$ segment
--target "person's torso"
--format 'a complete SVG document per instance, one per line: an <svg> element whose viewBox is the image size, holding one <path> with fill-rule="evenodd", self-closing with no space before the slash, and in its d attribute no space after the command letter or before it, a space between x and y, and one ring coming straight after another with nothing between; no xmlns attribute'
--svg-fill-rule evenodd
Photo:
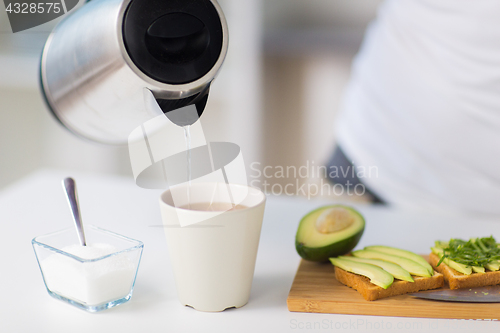
<svg viewBox="0 0 500 333"><path fill-rule="evenodd" d="M365 181L376 193L389 202L427 206L442 206L500 214L500 206L496 201L500 199L500 1L432 0L391 0L382 5L377 19L369 29L361 50L355 62L338 126L339 141L348 155L352 156L355 164L376 164L379 170L378 176Z"/></svg>

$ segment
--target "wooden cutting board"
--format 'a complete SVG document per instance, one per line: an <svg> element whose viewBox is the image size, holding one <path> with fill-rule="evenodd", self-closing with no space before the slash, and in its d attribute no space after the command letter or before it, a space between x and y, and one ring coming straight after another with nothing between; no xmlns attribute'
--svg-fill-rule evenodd
<svg viewBox="0 0 500 333"><path fill-rule="evenodd" d="M334 267L330 263L320 264L303 260L300 264L287 299L288 311L300 312L367 315L406 317L443 318L472 319L500 319L500 303L471 303L445 302L421 299L406 295L395 296L373 301L367 301L356 291L339 283L335 278Z"/></svg>

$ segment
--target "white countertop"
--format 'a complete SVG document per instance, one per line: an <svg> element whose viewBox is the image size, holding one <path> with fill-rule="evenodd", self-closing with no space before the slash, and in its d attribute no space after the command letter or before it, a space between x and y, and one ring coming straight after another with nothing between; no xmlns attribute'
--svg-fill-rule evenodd
<svg viewBox="0 0 500 333"><path fill-rule="evenodd" d="M49 171L40 171L0 192L0 234L1 254L0 285L2 289L0 307L0 332L86 332L263 332L396 331L411 331L467 332L474 330L499 332L500 322L320 314L292 313L287 310L286 299L300 259L294 248L294 236L300 217L310 210L326 202L287 197L268 197L250 302L243 307L218 313L202 313L178 303L157 203L160 191L139 189L130 178ZM36 236L70 227L72 222L60 183L61 178L71 176L77 180L84 223L93 224L143 241L145 246L133 297L128 303L96 314L90 314L50 297L45 289L30 241ZM359 246L382 243L401 247L424 254L437 238L484 236L492 234L500 238L500 221L452 216L440 216L423 212L402 212L385 207L357 206L367 219L367 227Z"/></svg>

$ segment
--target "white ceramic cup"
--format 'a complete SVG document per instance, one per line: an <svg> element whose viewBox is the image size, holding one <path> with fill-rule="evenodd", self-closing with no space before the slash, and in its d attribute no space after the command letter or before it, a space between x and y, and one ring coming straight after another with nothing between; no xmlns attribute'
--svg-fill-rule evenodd
<svg viewBox="0 0 500 333"><path fill-rule="evenodd" d="M160 208L170 257L175 278L178 295L180 302L201 311L222 311L227 308L244 306L248 301L250 294L265 205L266 197L260 190L245 185L205 183L194 183L189 188L189 203L209 203L214 196L216 202L231 203L226 195L219 195L213 191L225 193L227 185L234 196L246 192L246 197L239 204L249 208L226 211L215 216L209 211L200 211L177 208L173 204L172 193L175 193L177 206L181 207L188 203L187 184L179 185L164 192L160 198ZM182 227L179 222L180 216L184 219L193 218L197 223ZM178 194L186 193L185 197ZM203 220L204 215L207 219Z"/></svg>

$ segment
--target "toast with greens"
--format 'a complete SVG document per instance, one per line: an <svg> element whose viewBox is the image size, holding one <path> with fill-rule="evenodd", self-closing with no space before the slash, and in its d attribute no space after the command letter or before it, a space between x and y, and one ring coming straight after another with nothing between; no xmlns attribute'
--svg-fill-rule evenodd
<svg viewBox="0 0 500 333"><path fill-rule="evenodd" d="M408 251L386 246L370 246L362 250L354 251L348 256L341 256L334 258L330 258L331 263L335 266L335 275L337 280L341 283L358 291L366 300L371 301L387 297L427 290L441 288L444 284L444 279L442 274L435 272L431 265L422 257Z"/></svg>
<svg viewBox="0 0 500 333"><path fill-rule="evenodd" d="M467 241L459 239L452 239L448 242L440 241L435 241L435 246L431 248L432 252L429 257L431 264L435 270L443 274L446 281L451 289L470 288L488 286L500 284L500 245L492 236L483 238L472 238Z"/></svg>

